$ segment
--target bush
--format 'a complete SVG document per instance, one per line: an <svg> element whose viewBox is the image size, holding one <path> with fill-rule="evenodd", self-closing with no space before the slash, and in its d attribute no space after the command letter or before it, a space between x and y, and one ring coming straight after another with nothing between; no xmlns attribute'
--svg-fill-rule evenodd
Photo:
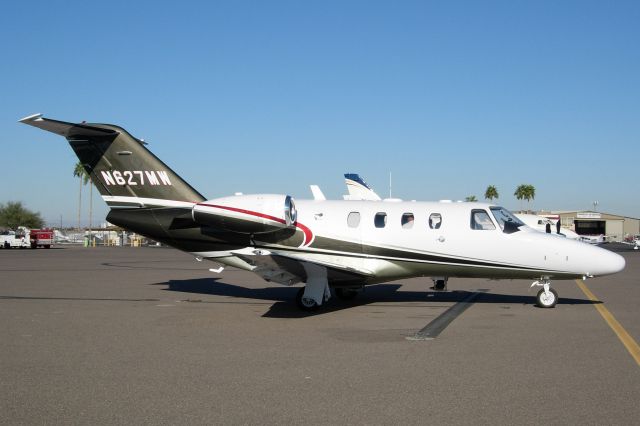
<svg viewBox="0 0 640 426"><path fill-rule="evenodd" d="M24 207L21 202L11 202L11 201L4 204L0 203L0 226L3 227L15 230L19 226L24 226L28 228L40 228L43 226L44 222L39 212L33 212Z"/></svg>

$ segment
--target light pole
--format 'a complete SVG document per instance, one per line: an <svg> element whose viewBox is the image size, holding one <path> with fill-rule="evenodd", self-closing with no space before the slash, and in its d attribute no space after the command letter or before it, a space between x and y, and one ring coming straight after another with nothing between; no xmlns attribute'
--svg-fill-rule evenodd
<svg viewBox="0 0 640 426"><path fill-rule="evenodd" d="M593 201L594 212L597 211L598 201Z"/></svg>

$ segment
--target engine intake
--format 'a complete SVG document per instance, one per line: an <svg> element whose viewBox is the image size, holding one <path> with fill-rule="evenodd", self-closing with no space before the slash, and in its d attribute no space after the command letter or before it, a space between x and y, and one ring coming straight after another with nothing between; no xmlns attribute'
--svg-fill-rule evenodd
<svg viewBox="0 0 640 426"><path fill-rule="evenodd" d="M288 228L294 228L297 220L297 212L293 198L288 195L263 194L255 195L240 195L215 199L196 204L193 208L192 215L194 221L201 224L233 232L251 234L269 233Z"/></svg>

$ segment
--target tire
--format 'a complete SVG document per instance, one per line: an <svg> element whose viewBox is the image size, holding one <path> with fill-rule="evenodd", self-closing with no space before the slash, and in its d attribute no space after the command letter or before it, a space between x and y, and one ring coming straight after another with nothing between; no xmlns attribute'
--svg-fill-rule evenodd
<svg viewBox="0 0 640 426"><path fill-rule="evenodd" d="M547 296L543 288L537 294L536 298L537 302L537 306L544 308L554 308L558 300L558 294L554 289L550 288L549 289L550 296Z"/></svg>
<svg viewBox="0 0 640 426"><path fill-rule="evenodd" d="M51 247L51 245L45 245L44 248L46 249L50 249Z"/></svg>
<svg viewBox="0 0 640 426"><path fill-rule="evenodd" d="M335 293L336 297L342 300L352 300L358 295L358 291L353 289L347 288L346 288L339 287L335 288Z"/></svg>
<svg viewBox="0 0 640 426"><path fill-rule="evenodd" d="M445 280L437 280L433 283L435 284L431 287L429 288L437 292L441 292L446 291L447 285L447 281Z"/></svg>
<svg viewBox="0 0 640 426"><path fill-rule="evenodd" d="M304 293L305 287L301 287L298 292L296 296L296 302L298 306L302 311L309 312L315 311L320 307L315 301L308 299L304 299Z"/></svg>

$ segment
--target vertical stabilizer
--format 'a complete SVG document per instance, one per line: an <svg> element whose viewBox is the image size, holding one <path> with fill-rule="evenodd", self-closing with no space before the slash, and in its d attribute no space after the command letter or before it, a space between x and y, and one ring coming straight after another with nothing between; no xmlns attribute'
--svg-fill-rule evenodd
<svg viewBox="0 0 640 426"><path fill-rule="evenodd" d="M144 207L155 206L176 207L189 206L194 203L204 201L204 197L181 178L169 167L146 148L144 142L134 137L121 127L115 125L87 123L74 124L45 118L39 113L20 120L20 122L58 134L66 138L103 198L110 207Z"/></svg>
<svg viewBox="0 0 640 426"><path fill-rule="evenodd" d="M377 201L381 200L377 193L371 189L361 177L358 174L348 173L344 175L347 188L349 195L343 197L348 200L364 200Z"/></svg>

